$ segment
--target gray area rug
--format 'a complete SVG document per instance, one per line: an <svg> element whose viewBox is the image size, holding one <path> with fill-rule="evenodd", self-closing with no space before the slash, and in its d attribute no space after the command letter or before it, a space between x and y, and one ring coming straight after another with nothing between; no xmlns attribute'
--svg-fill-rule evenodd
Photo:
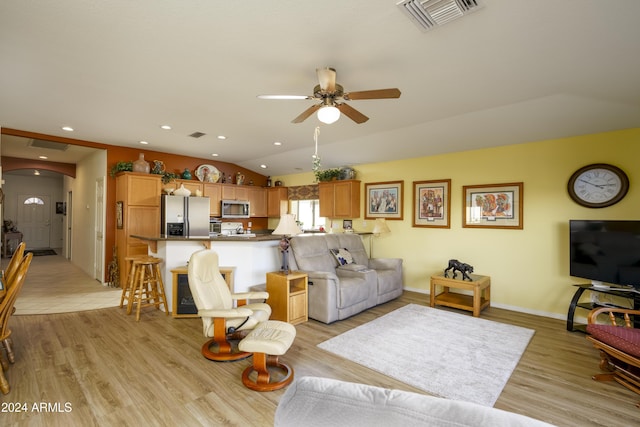
<svg viewBox="0 0 640 427"><path fill-rule="evenodd" d="M533 330L418 305L410 304L372 321L319 344L318 347L437 396L476 403L488 406L493 406L520 359L534 333Z"/></svg>

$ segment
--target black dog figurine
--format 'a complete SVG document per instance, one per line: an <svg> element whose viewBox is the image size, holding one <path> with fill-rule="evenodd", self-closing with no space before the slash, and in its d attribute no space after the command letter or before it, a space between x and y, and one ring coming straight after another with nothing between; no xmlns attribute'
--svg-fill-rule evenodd
<svg viewBox="0 0 640 427"><path fill-rule="evenodd" d="M444 271L444 277L448 277L447 273L449 270L453 270L453 278L455 279L457 275L456 271L460 271L462 274L462 280L466 280L473 281L471 277L467 273L473 273L474 269L471 265L457 261L459 260L451 259L448 264L448 267Z"/></svg>

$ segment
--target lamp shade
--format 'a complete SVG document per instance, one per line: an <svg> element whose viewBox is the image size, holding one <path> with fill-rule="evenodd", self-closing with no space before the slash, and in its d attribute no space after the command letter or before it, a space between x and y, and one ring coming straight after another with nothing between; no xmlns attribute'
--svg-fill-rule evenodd
<svg viewBox="0 0 640 427"><path fill-rule="evenodd" d="M372 232L375 234L389 233L390 231L385 219L383 218L376 218L374 225L374 227Z"/></svg>
<svg viewBox="0 0 640 427"><path fill-rule="evenodd" d="M276 228L272 234L274 235L291 236L303 233L302 231L296 223L294 214L283 214Z"/></svg>
<svg viewBox="0 0 640 427"><path fill-rule="evenodd" d="M320 121L326 124L331 124L337 121L340 117L340 110L333 106L324 106L317 111L317 116Z"/></svg>

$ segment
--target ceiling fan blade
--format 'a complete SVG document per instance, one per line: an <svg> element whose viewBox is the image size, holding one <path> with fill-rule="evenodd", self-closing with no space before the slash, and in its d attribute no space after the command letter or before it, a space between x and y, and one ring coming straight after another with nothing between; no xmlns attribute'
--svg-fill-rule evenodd
<svg viewBox="0 0 640 427"><path fill-rule="evenodd" d="M345 115L351 119L355 122L359 124L366 122L369 118L355 109L349 105L345 103L342 103L334 105L339 109L341 113Z"/></svg>
<svg viewBox="0 0 640 427"><path fill-rule="evenodd" d="M317 104L310 107L303 112L293 120L292 119L292 123L300 123L307 119L309 117L315 112L323 105L321 104Z"/></svg>
<svg viewBox="0 0 640 427"><path fill-rule="evenodd" d="M280 100L296 100L313 99L313 97L312 96L300 95L258 95L257 97L261 99Z"/></svg>
<svg viewBox="0 0 640 427"><path fill-rule="evenodd" d="M336 77L336 70L332 68L320 68L316 70L321 90L327 92L331 93L335 91Z"/></svg>
<svg viewBox="0 0 640 427"><path fill-rule="evenodd" d="M396 88L390 88L388 89L383 89L363 91L353 92L343 94L343 99L350 100L379 99L399 98L401 94L400 90Z"/></svg>

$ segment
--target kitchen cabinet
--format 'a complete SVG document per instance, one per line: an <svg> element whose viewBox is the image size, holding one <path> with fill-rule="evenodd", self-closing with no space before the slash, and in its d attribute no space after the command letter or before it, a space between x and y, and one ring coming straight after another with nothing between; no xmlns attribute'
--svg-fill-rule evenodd
<svg viewBox="0 0 640 427"><path fill-rule="evenodd" d="M160 196L162 188L161 175L145 174L130 172L124 172L116 175L116 204L117 220L115 238L118 266L126 268L125 258L131 256L148 254L148 243L129 236L133 235L158 235L160 230ZM121 271L119 283L123 286L129 271Z"/></svg>
<svg viewBox="0 0 640 427"><path fill-rule="evenodd" d="M320 216L328 218L360 218L360 180L337 180L339 181L319 182L319 189Z"/></svg>
<svg viewBox="0 0 640 427"><path fill-rule="evenodd" d="M174 190L178 189L182 185L191 192L191 196L196 196L196 192L199 190L203 194L203 183L198 181L192 180L175 179L169 183L164 185L164 188L171 188Z"/></svg>
<svg viewBox="0 0 640 427"><path fill-rule="evenodd" d="M248 187L248 199L250 203L250 217L267 217L267 194L265 189L260 187Z"/></svg>
<svg viewBox="0 0 640 427"><path fill-rule="evenodd" d="M248 192L248 188L244 186L240 186L231 184L222 184L222 200L249 200Z"/></svg>
<svg viewBox="0 0 640 427"><path fill-rule="evenodd" d="M267 217L279 217L283 214L288 213L288 189L285 187L271 187L266 189L267 191Z"/></svg>
<svg viewBox="0 0 640 427"><path fill-rule="evenodd" d="M210 216L215 217L221 217L221 210L222 190L222 185L215 183L204 183L203 197L209 197L210 205Z"/></svg>

